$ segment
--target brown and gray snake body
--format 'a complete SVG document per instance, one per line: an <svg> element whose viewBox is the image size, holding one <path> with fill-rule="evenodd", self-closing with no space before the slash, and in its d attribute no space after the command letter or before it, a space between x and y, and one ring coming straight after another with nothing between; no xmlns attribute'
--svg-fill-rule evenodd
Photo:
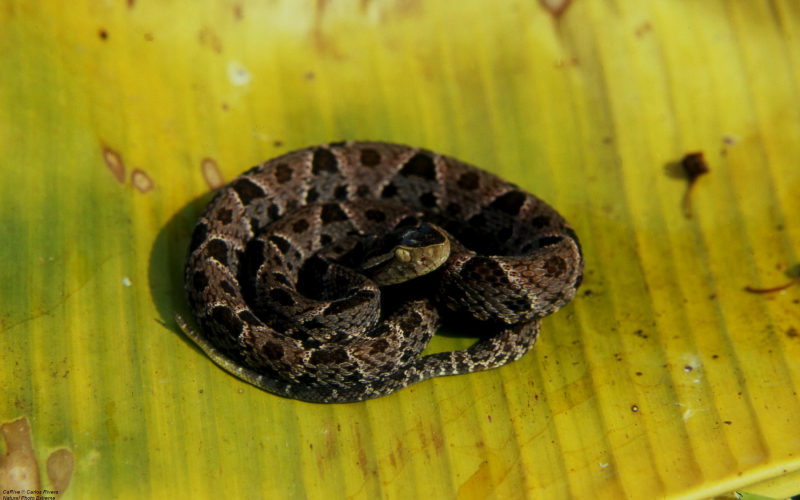
<svg viewBox="0 0 800 500"><path fill-rule="evenodd" d="M532 347L539 333L540 318L558 310L574 297L583 275L584 262L578 238L567 222L543 201L496 176L446 156L415 148L385 143L345 142L312 147L283 155L249 170L221 189L200 218L193 233L185 270L185 286L189 304L203 333L195 332L176 314L180 327L218 364L235 375L267 391L295 399L324 403L345 403L383 396L427 378L491 369L518 359ZM411 279L430 293L414 295L381 318L381 291L372 280L339 265L337 259L373 236L429 223L449 237L450 254L445 263L426 277ZM473 318L477 329L492 332L467 349L419 357L440 323L438 309Z"/></svg>

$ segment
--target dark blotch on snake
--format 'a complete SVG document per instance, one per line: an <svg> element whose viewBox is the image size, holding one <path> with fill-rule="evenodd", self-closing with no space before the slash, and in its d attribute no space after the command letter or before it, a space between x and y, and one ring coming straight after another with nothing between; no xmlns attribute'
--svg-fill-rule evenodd
<svg viewBox="0 0 800 500"><path fill-rule="evenodd" d="M353 296L348 298L334 301L323 311L323 315L335 315L359 306L367 302L373 298L374 294L370 291L362 290Z"/></svg>
<svg viewBox="0 0 800 500"><path fill-rule="evenodd" d="M307 204L310 204L316 202L319 197L319 194L316 188L312 187L307 191L305 199Z"/></svg>
<svg viewBox="0 0 800 500"><path fill-rule="evenodd" d="M349 356L345 350L339 347L335 347L328 349L320 349L313 352L309 358L309 363L314 365L327 364L337 364L342 363L348 360Z"/></svg>
<svg viewBox="0 0 800 500"><path fill-rule="evenodd" d="M360 198L364 198L370 195L370 190L368 186L363 185L359 185L357 189L356 190L356 196Z"/></svg>
<svg viewBox="0 0 800 500"><path fill-rule="evenodd" d="M334 191L334 198L338 200L346 200L347 198L348 193L347 186L345 185L339 185Z"/></svg>
<svg viewBox="0 0 800 500"><path fill-rule="evenodd" d="M537 229L542 229L550 225L551 220L550 217L544 216L537 216L531 220L530 225Z"/></svg>
<svg viewBox="0 0 800 500"><path fill-rule="evenodd" d="M232 220L232 210L228 209L221 209L217 215L216 218L221 224L225 225L229 224Z"/></svg>
<svg viewBox="0 0 800 500"><path fill-rule="evenodd" d="M236 297L236 289L226 280L222 280L220 283L220 287L228 294L231 296Z"/></svg>
<svg viewBox="0 0 800 500"><path fill-rule="evenodd" d="M337 173L337 161L335 156L330 151L320 148L314 151L312 162L312 172L314 175L318 175L323 172L333 173Z"/></svg>
<svg viewBox="0 0 800 500"><path fill-rule="evenodd" d="M365 217L369 220L378 223L384 222L386 219L386 215L383 211L375 209L370 209L365 212Z"/></svg>
<svg viewBox="0 0 800 500"><path fill-rule="evenodd" d="M537 239L539 248L542 248L560 243L564 239L559 236L550 236L548 237L544 237Z"/></svg>
<svg viewBox="0 0 800 500"><path fill-rule="evenodd" d="M397 193L398 191L397 186L390 182L383 189L381 193L381 197L385 199L394 197Z"/></svg>
<svg viewBox="0 0 800 500"><path fill-rule="evenodd" d="M197 271L193 274L192 279L193 285L197 291L201 292L205 289L209 282L206 274L202 271Z"/></svg>
<svg viewBox="0 0 800 500"><path fill-rule="evenodd" d="M281 163L275 167L275 178L279 184L284 184L292 179L293 173L292 169L287 164Z"/></svg>
<svg viewBox="0 0 800 500"><path fill-rule="evenodd" d="M436 168L432 158L424 153L417 153L403 166L399 172L400 175L408 177L409 176L417 176L432 181L436 179Z"/></svg>
<svg viewBox="0 0 800 500"><path fill-rule="evenodd" d="M288 278L287 278L284 274L280 273L275 272L277 273L273 273L273 278L278 282L288 287L292 287L292 285Z"/></svg>
<svg viewBox="0 0 800 500"><path fill-rule="evenodd" d="M224 241L217 239L213 239L206 245L206 250L211 257L218 261L222 265L227 267L228 263L228 245Z"/></svg>
<svg viewBox="0 0 800 500"><path fill-rule="evenodd" d="M431 192L424 192L420 197L420 202L423 206L427 208L431 208L435 207L437 203L437 199L436 195Z"/></svg>
<svg viewBox="0 0 800 500"><path fill-rule="evenodd" d="M490 205L491 208L494 208L504 212L512 216L518 215L527 198L526 194L520 191L511 191L496 198Z"/></svg>
<svg viewBox="0 0 800 500"><path fill-rule="evenodd" d="M322 206L320 217L323 225L327 225L334 222L340 221L344 221L348 220L348 217L338 204L332 203L327 203Z"/></svg>
<svg viewBox="0 0 800 500"><path fill-rule="evenodd" d="M244 322L251 326L258 326L262 325L261 321L248 310L243 310L238 313L239 318Z"/></svg>
<svg viewBox="0 0 800 500"><path fill-rule="evenodd" d="M297 234L301 234L305 232L310 226L309 222L304 219L299 219L292 224L292 228L293 232Z"/></svg>
<svg viewBox="0 0 800 500"><path fill-rule="evenodd" d="M282 289L272 289L269 293L270 299L284 307L293 306L295 302L290 293Z"/></svg>
<svg viewBox="0 0 800 500"><path fill-rule="evenodd" d="M277 204L270 204L267 210L268 219L272 221L277 219L280 215L280 210Z"/></svg>
<svg viewBox="0 0 800 500"><path fill-rule="evenodd" d="M369 148L361 150L360 156L360 160L362 165L368 167L374 167L381 163L381 156L379 152L374 149Z"/></svg>
<svg viewBox="0 0 800 500"><path fill-rule="evenodd" d="M190 253L194 253L206 239L208 231L206 224L202 223L198 223L193 232L193 233L190 245Z"/></svg>
<svg viewBox="0 0 800 500"><path fill-rule="evenodd" d="M283 255L287 255L289 251L292 247L291 243L285 239L279 236L274 235L269 237L269 241L276 245L276 246Z"/></svg>
<svg viewBox="0 0 800 500"><path fill-rule="evenodd" d="M396 224L395 228L398 228L410 226L416 226L419 222L419 221L416 217L412 216L407 216L402 219Z"/></svg>
<svg viewBox="0 0 800 500"><path fill-rule="evenodd" d="M477 173L471 172L466 173L462 174L456 184L462 189L469 190L474 190L478 188L480 183L480 178Z"/></svg>
<svg viewBox="0 0 800 500"><path fill-rule="evenodd" d="M261 188L252 182L245 178L241 178L231 184L232 189L236 192L243 205L248 205L253 199L263 197L265 194Z"/></svg>
<svg viewBox="0 0 800 500"><path fill-rule="evenodd" d="M243 323L238 316L235 316L227 306L218 306L213 308L210 315L212 320L218 324L224 326L230 334L237 336L241 334L243 330Z"/></svg>

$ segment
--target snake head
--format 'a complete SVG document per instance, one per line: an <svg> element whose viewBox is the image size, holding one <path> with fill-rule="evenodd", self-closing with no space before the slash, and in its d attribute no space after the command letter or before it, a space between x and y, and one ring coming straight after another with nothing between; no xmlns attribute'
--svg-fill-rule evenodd
<svg viewBox="0 0 800 500"><path fill-rule="evenodd" d="M450 241L444 232L435 225L426 223L415 227L408 227L400 228L370 242L364 254L363 263L359 266L359 270L371 279L379 286L398 284L427 274L441 266L448 259L450 252Z"/></svg>

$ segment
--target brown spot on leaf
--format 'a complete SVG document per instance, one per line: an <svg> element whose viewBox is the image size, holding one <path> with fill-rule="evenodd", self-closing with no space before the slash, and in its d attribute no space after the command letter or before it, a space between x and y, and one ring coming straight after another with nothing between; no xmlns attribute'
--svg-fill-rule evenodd
<svg viewBox="0 0 800 500"><path fill-rule="evenodd" d="M48 458L46 465L46 471L52 489L59 492L59 497L66 490L70 482L74 467L75 460L73 455L68 449L59 449L52 453Z"/></svg>
<svg viewBox="0 0 800 500"><path fill-rule="evenodd" d="M705 160L702 152L687 153L682 160L681 165L689 181L684 197L683 203L684 213L687 218L692 218L692 214L690 200L690 196L698 178L703 175L709 172L709 168Z"/></svg>
<svg viewBox="0 0 800 500"><path fill-rule="evenodd" d="M100 29L98 32L98 37L99 35L100 39L104 41L108 39L108 32L104 29Z"/></svg>
<svg viewBox="0 0 800 500"><path fill-rule="evenodd" d="M152 33L145 33L144 35L144 39L147 41L153 41L154 39Z"/></svg>
<svg viewBox="0 0 800 500"><path fill-rule="evenodd" d="M652 29L650 22L645 22L635 30L635 35L639 38L640 38L651 31Z"/></svg>
<svg viewBox="0 0 800 500"><path fill-rule="evenodd" d="M4 490L10 489L17 490L40 490L39 469L32 448L29 427L26 418L21 418L4 424L0 428L0 433L5 443L6 453L0 457L0 484Z"/></svg>
<svg viewBox="0 0 800 500"><path fill-rule="evenodd" d="M233 7L234 16L236 20L241 20L243 17L243 8L241 4L242 3L235 3Z"/></svg>
<svg viewBox="0 0 800 500"><path fill-rule="evenodd" d="M217 189L225 184L223 177L215 160L208 158L204 158L201 162L201 167L205 181L211 189Z"/></svg>
<svg viewBox="0 0 800 500"><path fill-rule="evenodd" d="M222 46L220 38L217 35L211 28L207 27L203 27L199 33L199 40L202 46L206 46L213 50L215 53L220 54L222 50Z"/></svg>
<svg viewBox="0 0 800 500"><path fill-rule="evenodd" d="M541 5L556 18L560 17L571 3L571 0L539 0Z"/></svg>
<svg viewBox="0 0 800 500"><path fill-rule="evenodd" d="M133 169L131 176L131 181L133 185L138 191L142 193L146 193L150 191L154 188L154 183L147 173L140 169Z"/></svg>
<svg viewBox="0 0 800 500"><path fill-rule="evenodd" d="M104 147L103 152L103 158L108 168L122 185L125 181L126 176L125 171L125 167L121 157L117 152L107 147Z"/></svg>
<svg viewBox="0 0 800 500"><path fill-rule="evenodd" d="M793 327L792 327L787 330L786 334L788 338L790 338L794 339L800 337L800 335L797 330Z"/></svg>

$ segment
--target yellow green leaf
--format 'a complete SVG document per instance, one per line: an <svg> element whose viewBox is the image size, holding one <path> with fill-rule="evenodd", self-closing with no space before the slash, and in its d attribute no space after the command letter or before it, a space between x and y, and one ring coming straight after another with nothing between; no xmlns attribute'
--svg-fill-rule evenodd
<svg viewBox="0 0 800 500"><path fill-rule="evenodd" d="M37 1L5 0L0 7L0 427L0 490L25 485L60 491L61 498L562 499L698 499L747 489L769 497L787 494L800 469L800 285L769 293L745 292L745 287L767 289L791 282L800 272L800 4L792 0L511 0L499 2L430 0ZM219 185L254 165L294 149L344 138L408 143L451 155L503 176L549 202L574 225L585 250L588 272L577 299L544 322L541 340L521 361L494 371L428 381L384 398L350 405L315 405L280 398L254 388L219 369L178 330L170 311L189 316L182 283L183 260L194 222ZM684 214L685 179L679 161L701 151L711 171L697 179L690 196L691 219ZM469 346L471 338L435 337L431 351Z"/></svg>

